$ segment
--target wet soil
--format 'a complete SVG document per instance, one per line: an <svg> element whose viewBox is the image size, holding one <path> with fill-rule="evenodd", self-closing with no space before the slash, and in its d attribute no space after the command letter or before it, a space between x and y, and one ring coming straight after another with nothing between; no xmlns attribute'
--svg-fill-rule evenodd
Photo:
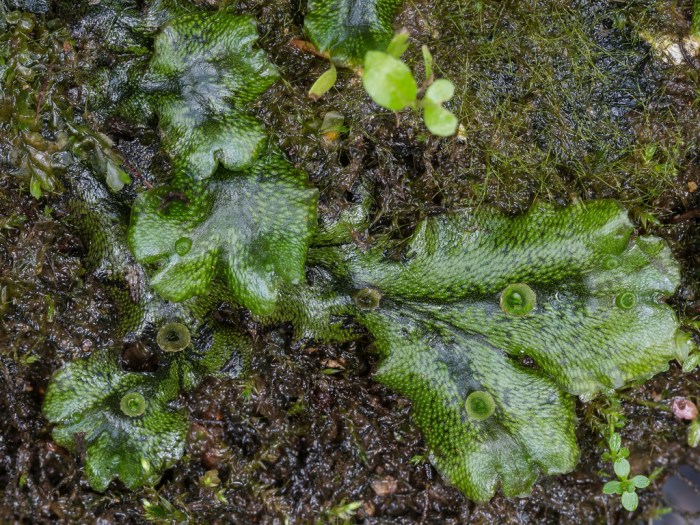
<svg viewBox="0 0 700 525"><path fill-rule="evenodd" d="M616 498L601 494L612 468L603 461L598 430L604 399L578 405L581 462L572 474L540 479L529 498L507 500L498 494L490 503L475 505L445 483L425 459L426 448L410 417L410 403L371 380L376 363L369 338L338 346L294 340L288 326L261 329L242 312L229 309L218 312L246 328L255 338L256 350L249 376L235 380L211 380L179 401L191 411L191 425L186 456L155 488L129 492L116 481L103 495L90 489L81 471L81 458L53 444L48 423L41 415L41 403L50 375L64 363L97 349L120 343L114 332L114 306L86 263L86 247L67 211L67 192L34 199L10 162L10 145L2 135L0 195L0 523L145 523L143 500L172 504L162 522L267 524L304 523L431 524L605 524L649 523L667 507L662 484L683 464L700 470L700 453L686 445L687 425L666 410L675 396L699 398L700 371L684 375L676 364L646 384L620 392L623 443L630 448L633 473L659 472L650 487L640 492L639 511L628 514ZM464 127L457 139L428 137L417 115L382 112L368 100L352 71L341 71L337 87L317 103L307 100L306 91L328 64L287 44L293 38L301 38L305 1L233 1L236 10L257 16L262 44L285 78L267 93L256 111L278 143L321 191L321 213L336 213L360 183L374 196L371 234L405 235L426 215L467 206L494 205L515 214L540 199L566 204L578 199L611 197L628 204L640 232L661 235L670 242L683 267L683 284L671 302L689 326L700 317L700 223L698 219L700 174L698 64L667 65L640 34L683 36L687 28L691 2L639 1L625 3L600 1L448 2L408 1L396 24L410 29L413 43L406 60L419 72L420 43L431 46L440 76L451 78L458 87L453 108ZM41 11L38 21L57 20L70 28L80 70L63 88L83 110L78 90L89 69L116 59L102 38L109 15L87 18L88 4L73 9L62 3L27 5L19 7ZM136 130L96 114L91 121L109 135L146 180L155 180L168 166L158 153L154 130ZM343 113L348 130L332 141L317 131L318 123L329 110ZM208 487L203 475L216 469L220 483ZM342 517L342 505L358 502L354 516Z"/></svg>

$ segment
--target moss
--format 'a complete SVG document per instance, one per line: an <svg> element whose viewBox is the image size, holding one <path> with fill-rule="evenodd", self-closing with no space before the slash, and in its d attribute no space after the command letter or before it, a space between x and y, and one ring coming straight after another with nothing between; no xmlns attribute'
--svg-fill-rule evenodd
<svg viewBox="0 0 700 525"><path fill-rule="evenodd" d="M286 150L303 166L335 206L360 176L376 187L374 230L409 232L420 216L459 206L491 203L511 212L526 210L535 199L565 203L581 198L610 197L650 211L664 210L689 179L697 127L692 110L696 94L675 88L694 76L691 65L675 71L649 55L649 47L638 34L642 26L672 33L684 21L675 16L671 1L653 1L623 5L589 1L575 7L564 2L546 0L504 7L494 3L453 2L448 6L428 1L411 2L400 12L394 27L407 26L414 42L427 45L434 54L438 75L451 79L457 86L455 101L446 106L458 115L463 130L455 140L434 140L420 133L420 124L409 115L396 116L374 109L356 79L341 70L336 88L318 102L303 101L305 91L328 65L321 59L290 52L286 41L270 30L264 42L277 57L285 78L295 79L291 85L274 86L261 113L272 129L292 131L279 134ZM350 131L330 144L303 124L330 111L341 112ZM415 72L422 69L419 45L412 45L406 57ZM282 18L284 8L265 10Z"/></svg>
<svg viewBox="0 0 700 525"><path fill-rule="evenodd" d="M44 112L44 105L52 106L51 98L56 80L53 68L61 69L73 54L65 51L60 44L68 37L64 27L51 32L31 14L14 11L3 15L8 27L0 38L0 107L3 135L13 144L12 159L15 174L25 180L33 196L38 199L44 193L60 192L62 188L58 178L58 172L66 163L68 137L64 130L49 139L41 133L45 121L50 121L49 115Z"/></svg>

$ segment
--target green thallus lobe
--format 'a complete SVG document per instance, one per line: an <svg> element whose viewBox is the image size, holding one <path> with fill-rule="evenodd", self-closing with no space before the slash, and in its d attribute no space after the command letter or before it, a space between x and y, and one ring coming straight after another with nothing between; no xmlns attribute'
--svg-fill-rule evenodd
<svg viewBox="0 0 700 525"><path fill-rule="evenodd" d="M562 208L538 204L527 214L510 218L490 208L431 217L419 223L413 235L399 245L381 237L369 249L361 249L349 241L340 246L313 249L311 258L319 267L309 269L315 276L328 272L328 282L314 278L313 294L294 289L284 298L278 320L294 319L298 333L316 335L332 332L328 325L350 314L371 334L381 359L374 379L412 400L414 419L423 432L434 466L472 500L487 501L500 485L506 497L526 494L540 473L552 475L571 471L579 460L575 432L574 394L588 400L599 392L618 388L666 369L671 358L684 362L693 345L677 333L679 323L672 309L661 300L673 294L679 283L679 269L667 245L657 237L635 237L626 211L615 201L591 201ZM520 363L524 355L537 364L536 369ZM400 249L400 259L386 257ZM335 329L340 333L346 326L337 322Z"/></svg>
<svg viewBox="0 0 700 525"><path fill-rule="evenodd" d="M92 488L103 492L116 476L130 489L157 483L163 470L171 466L182 456L188 427L186 410L170 406L179 392L177 380L166 367L156 373L136 373L123 370L120 364L120 350L114 349L94 351L89 357L74 360L56 372L48 385L43 410L45 417L55 425L52 435L56 443L76 452L79 443L85 453L85 474ZM82 435L82 440L76 440L76 435Z"/></svg>

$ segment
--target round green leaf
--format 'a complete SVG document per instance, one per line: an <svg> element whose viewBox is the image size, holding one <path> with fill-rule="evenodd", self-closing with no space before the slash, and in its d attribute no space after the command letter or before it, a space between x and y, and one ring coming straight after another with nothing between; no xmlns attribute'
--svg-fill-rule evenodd
<svg viewBox="0 0 700 525"><path fill-rule="evenodd" d="M603 490L603 494L619 494L622 492L621 483L618 481L609 481L604 485Z"/></svg>
<svg viewBox="0 0 700 525"><path fill-rule="evenodd" d="M412 74L407 65L387 53L376 51L369 51L365 56L363 77L363 86L374 102L387 109L394 111L398 111L415 104L417 96L417 86Z"/></svg>
<svg viewBox="0 0 700 525"><path fill-rule="evenodd" d="M424 122L431 133L438 136L449 136L454 135L458 124L457 118L454 114L440 106L424 100Z"/></svg>
<svg viewBox="0 0 700 525"><path fill-rule="evenodd" d="M430 100L436 104L440 104L451 99L454 95L455 87L453 83L446 79L438 79L428 87L425 93L425 98Z"/></svg>
<svg viewBox="0 0 700 525"><path fill-rule="evenodd" d="M634 486L638 488L645 488L649 486L650 482L649 478L645 476L641 475L637 475L633 477L631 481Z"/></svg>
<svg viewBox="0 0 700 525"><path fill-rule="evenodd" d="M638 495L634 492L624 492L621 497L622 504L625 509L629 511L633 511L637 509L638 503Z"/></svg>
<svg viewBox="0 0 700 525"><path fill-rule="evenodd" d="M625 478L629 475L630 469L630 465L628 460L622 458L617 460L614 464L614 468L616 475L620 478Z"/></svg>

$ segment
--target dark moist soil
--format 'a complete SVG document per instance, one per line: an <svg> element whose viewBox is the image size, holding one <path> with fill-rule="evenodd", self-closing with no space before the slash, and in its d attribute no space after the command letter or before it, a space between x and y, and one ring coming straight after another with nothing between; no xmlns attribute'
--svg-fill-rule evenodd
<svg viewBox="0 0 700 525"><path fill-rule="evenodd" d="M86 269L86 249L66 211L67 194L32 198L10 163L10 146L3 136L0 197L0 523L145 523L143 500L173 504L165 524L186 515L191 523L546 524L646 523L664 512L663 483L683 464L700 470L700 454L686 445L687 425L666 410L674 396L698 398L700 372L683 375L676 364L643 386L620 392L624 445L630 448L633 474L661 470L649 488L641 491L637 513L623 511L618 498L601 494L612 467L602 461L598 428L605 399L578 406L581 462L572 474L540 479L529 498L507 500L498 494L489 504L475 505L445 483L426 461L422 438L410 419L410 403L371 380L377 362L369 339L337 346L294 341L288 326L263 330L236 310L218 312L248 329L257 343L250 376L236 380L211 380L180 401L190 409L192 423L186 457L154 489L129 491L116 482L102 495L91 490L83 477L80 458L53 444L40 406L50 375L65 362L120 342L114 335L113 308L100 284ZM464 126L459 138L439 139L428 136L416 115L384 113L367 100L356 77L342 70L337 87L319 102L310 102L304 94L328 64L287 45L292 38L302 38L304 1L250 1L233 3L240 12L253 13L259 21L262 44L285 78L268 92L256 111L276 140L321 191L321 213L336 213L361 183L374 195L372 234L407 235L422 216L460 207L487 204L518 213L539 199L565 204L577 199L614 197L628 204L641 232L666 237L682 263L683 283L672 303L684 321L697 321L700 311L697 292L700 279L700 191L690 191L700 180L698 61L672 67L663 63L639 34L684 36L691 2L639 1L625 3L596 1L446 2L408 1L396 24L408 27L413 38L406 60L419 72L420 44L431 46L439 73L459 86L452 108ZM109 16L84 23L89 7L23 2L21 8L48 11L37 20L58 20L71 27L82 73L115 58L100 45ZM153 130L136 130L96 115L94 119L145 177L154 180L165 170ZM331 141L314 131L326 111L342 112L349 130ZM200 477L216 469L221 484L209 489ZM343 520L342 505L359 501L356 515ZM655 144L651 160L639 152Z"/></svg>

